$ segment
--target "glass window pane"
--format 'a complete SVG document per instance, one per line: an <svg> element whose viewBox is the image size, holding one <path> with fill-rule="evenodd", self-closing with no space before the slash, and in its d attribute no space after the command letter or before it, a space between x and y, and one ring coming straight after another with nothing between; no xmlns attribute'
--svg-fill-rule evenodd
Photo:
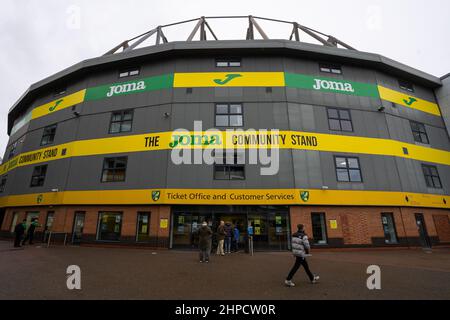
<svg viewBox="0 0 450 320"><path fill-rule="evenodd" d="M120 78L125 77L126 77L130 74L127 72L121 72L119 75Z"/></svg>
<svg viewBox="0 0 450 320"><path fill-rule="evenodd" d="M321 66L320 71L323 72L331 73L331 69L326 67L322 67Z"/></svg>
<svg viewBox="0 0 450 320"><path fill-rule="evenodd" d="M436 167L434 167L430 166L429 168L428 166L430 174L434 176L438 176L438 172Z"/></svg>
<svg viewBox="0 0 450 320"><path fill-rule="evenodd" d="M115 162L115 168L125 168L126 166L126 162L127 162L126 158L117 158Z"/></svg>
<svg viewBox="0 0 450 320"><path fill-rule="evenodd" d="M229 117L230 121L230 126L242 126L243 124L243 122L242 115L232 115Z"/></svg>
<svg viewBox="0 0 450 320"><path fill-rule="evenodd" d="M102 213L100 216L99 230L99 234L98 236L99 240L116 241L120 240L121 224L121 214L115 213Z"/></svg>
<svg viewBox="0 0 450 320"><path fill-rule="evenodd" d="M216 115L216 126L228 126L228 116L218 115Z"/></svg>
<svg viewBox="0 0 450 320"><path fill-rule="evenodd" d="M431 176L427 175L425 177L426 183L428 187L433 187L433 180Z"/></svg>
<svg viewBox="0 0 450 320"><path fill-rule="evenodd" d="M112 117L112 121L121 121L122 119L122 113L113 113Z"/></svg>
<svg viewBox="0 0 450 320"><path fill-rule="evenodd" d="M230 167L230 179L243 180L245 176L244 175L244 167L242 166L234 166Z"/></svg>
<svg viewBox="0 0 450 320"><path fill-rule="evenodd" d="M349 181L349 177L347 169L337 169L337 175L338 181L348 182Z"/></svg>
<svg viewBox="0 0 450 320"><path fill-rule="evenodd" d="M348 110L339 110L339 114L341 119L351 120L350 119L350 114Z"/></svg>
<svg viewBox="0 0 450 320"><path fill-rule="evenodd" d="M124 181L125 179L125 170L123 169L116 169L114 175L114 181Z"/></svg>
<svg viewBox="0 0 450 320"><path fill-rule="evenodd" d="M125 112L124 112L122 120L132 120L133 114L133 112L131 111L127 111Z"/></svg>
<svg viewBox="0 0 450 320"><path fill-rule="evenodd" d="M130 121L126 121L122 123L120 131L123 132L127 132L131 131L132 126L132 122Z"/></svg>
<svg viewBox="0 0 450 320"><path fill-rule="evenodd" d="M111 133L116 133L120 132L120 122L115 122L117 123L111 123L110 132Z"/></svg>
<svg viewBox="0 0 450 320"><path fill-rule="evenodd" d="M352 125L351 121L345 120L341 120L341 125L342 131L353 131Z"/></svg>
<svg viewBox="0 0 450 320"><path fill-rule="evenodd" d="M215 165L214 168L214 178L220 180L228 180L229 178L229 176L228 171L226 166L219 165Z"/></svg>
<svg viewBox="0 0 450 320"><path fill-rule="evenodd" d="M346 158L338 157L335 158L336 166L338 168L347 168L347 165Z"/></svg>
<svg viewBox="0 0 450 320"><path fill-rule="evenodd" d="M216 114L228 114L228 105L216 105Z"/></svg>
<svg viewBox="0 0 450 320"><path fill-rule="evenodd" d="M423 144L427 144L429 143L428 138L426 134L422 133L421 135L420 133L420 142L425 143Z"/></svg>
<svg viewBox="0 0 450 320"><path fill-rule="evenodd" d="M435 188L441 188L442 186L439 178L437 177L433 177L432 180L433 180L433 184Z"/></svg>
<svg viewBox="0 0 450 320"><path fill-rule="evenodd" d="M347 158L349 168L357 168L358 170L359 166L359 162L358 159L354 158Z"/></svg>
<svg viewBox="0 0 450 320"><path fill-rule="evenodd" d="M416 132L418 131L413 131L413 135L414 141L419 142L421 142L421 138L420 133Z"/></svg>
<svg viewBox="0 0 450 320"><path fill-rule="evenodd" d="M229 64L230 67L239 67L241 66L241 62L239 61L230 61Z"/></svg>
<svg viewBox="0 0 450 320"><path fill-rule="evenodd" d="M231 104L230 107L230 114L242 114L242 105L236 104Z"/></svg>
<svg viewBox="0 0 450 320"><path fill-rule="evenodd" d="M217 61L216 64L217 67L226 67L228 66L228 62L224 61Z"/></svg>
<svg viewBox="0 0 450 320"><path fill-rule="evenodd" d="M329 124L330 130L335 130L339 131L341 130L340 125L340 121L338 120L333 119L329 119Z"/></svg>
<svg viewBox="0 0 450 320"><path fill-rule="evenodd" d="M362 181L360 171L358 170L350 169L349 172L350 177L350 181L355 182L360 182Z"/></svg>
<svg viewBox="0 0 450 320"><path fill-rule="evenodd" d="M139 74L139 70L133 70L129 72L130 77L131 76L138 75Z"/></svg>
<svg viewBox="0 0 450 320"><path fill-rule="evenodd" d="M339 69L333 68L331 70L332 73L336 74L340 74L343 72Z"/></svg>
<svg viewBox="0 0 450 320"><path fill-rule="evenodd" d="M333 118L337 119L338 117L338 110L336 109L329 109L331 108L327 109L328 114L328 118Z"/></svg>

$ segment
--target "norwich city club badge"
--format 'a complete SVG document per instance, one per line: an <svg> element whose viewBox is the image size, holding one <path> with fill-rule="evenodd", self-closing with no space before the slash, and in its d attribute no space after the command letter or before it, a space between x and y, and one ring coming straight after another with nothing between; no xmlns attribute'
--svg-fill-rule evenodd
<svg viewBox="0 0 450 320"><path fill-rule="evenodd" d="M300 194L301 199L305 202L307 202L309 199L309 191L301 191Z"/></svg>
<svg viewBox="0 0 450 320"><path fill-rule="evenodd" d="M160 191L158 190L154 191L152 191L152 200L154 201L158 201L160 198Z"/></svg>

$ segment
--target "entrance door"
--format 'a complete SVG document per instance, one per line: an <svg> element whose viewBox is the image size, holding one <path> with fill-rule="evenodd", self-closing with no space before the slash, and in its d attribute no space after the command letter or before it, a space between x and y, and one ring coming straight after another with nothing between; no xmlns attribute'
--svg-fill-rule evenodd
<svg viewBox="0 0 450 320"><path fill-rule="evenodd" d="M213 229L214 234L213 239L213 248L217 248L216 232L221 220L225 222L225 224L229 223L231 225L232 231L236 225L239 231L239 238L238 249L242 249L245 248L246 237L247 233L247 216L245 213L237 214L225 214L216 214L214 218ZM231 245L232 250L235 250L234 231L233 231L232 246Z"/></svg>
<svg viewBox="0 0 450 320"><path fill-rule="evenodd" d="M83 232L85 216L85 212L76 212L75 215L73 227L72 238L72 242L73 244L77 244L81 243L82 236Z"/></svg>
<svg viewBox="0 0 450 320"><path fill-rule="evenodd" d="M173 217L172 236L173 241L172 243L172 247L197 248L198 244L198 237L197 230L201 225L203 221L206 221L211 228L212 226L212 218L211 214L182 213L180 212L178 213L174 213Z"/></svg>
<svg viewBox="0 0 450 320"><path fill-rule="evenodd" d="M425 221L423 215L424 214L418 213L415 214L416 224L418 229L420 240L422 247L427 248L431 248L431 245L426 228Z"/></svg>

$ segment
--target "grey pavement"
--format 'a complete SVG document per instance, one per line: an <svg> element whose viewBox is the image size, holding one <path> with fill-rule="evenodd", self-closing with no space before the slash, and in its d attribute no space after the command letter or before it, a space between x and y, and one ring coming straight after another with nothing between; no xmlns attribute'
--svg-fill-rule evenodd
<svg viewBox="0 0 450 320"><path fill-rule="evenodd" d="M420 249L334 251L315 250L308 260L312 271L320 275L320 283L314 285L309 283L304 271L300 269L293 280L298 285L292 289L284 286L284 278L295 260L289 252L256 252L254 256L243 253L235 253L222 257L213 255L209 264L199 263L197 251L158 250L122 248L84 247L55 245L48 248L41 244L13 250L11 241L0 241L0 299L259 299L438 299L450 299L450 248L433 249L430 254ZM81 290L68 290L66 286L66 268L70 265L78 265L81 269ZM381 290L368 290L366 284L368 265L379 265L381 269Z"/></svg>

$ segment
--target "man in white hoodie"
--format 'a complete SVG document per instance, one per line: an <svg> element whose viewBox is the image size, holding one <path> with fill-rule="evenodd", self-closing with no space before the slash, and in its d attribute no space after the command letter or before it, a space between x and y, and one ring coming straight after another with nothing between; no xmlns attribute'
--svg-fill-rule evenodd
<svg viewBox="0 0 450 320"><path fill-rule="evenodd" d="M309 269L308 264L306 260L306 256L309 255L310 247L309 241L307 236L304 231L304 224L297 224L297 232L292 235L292 252L296 259L295 263L288 275L285 281L285 285L293 288L296 284L292 282L292 278L300 267L303 266L310 280L314 285L319 280L319 276L313 275Z"/></svg>

